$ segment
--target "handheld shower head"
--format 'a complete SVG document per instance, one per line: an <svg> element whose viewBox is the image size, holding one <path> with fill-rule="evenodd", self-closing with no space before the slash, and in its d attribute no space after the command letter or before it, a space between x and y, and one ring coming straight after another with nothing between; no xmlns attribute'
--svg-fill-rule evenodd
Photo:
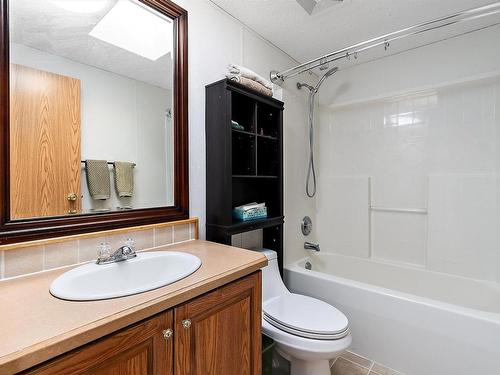
<svg viewBox="0 0 500 375"><path fill-rule="evenodd" d="M337 72L339 68L337 67L335 67L331 69L327 71L328 72L324 75L328 77L332 75Z"/></svg>
<svg viewBox="0 0 500 375"><path fill-rule="evenodd" d="M316 93L318 91L320 87L326 79L338 71L338 67L334 67L326 72L321 78L317 85L316 85L315 89Z"/></svg>

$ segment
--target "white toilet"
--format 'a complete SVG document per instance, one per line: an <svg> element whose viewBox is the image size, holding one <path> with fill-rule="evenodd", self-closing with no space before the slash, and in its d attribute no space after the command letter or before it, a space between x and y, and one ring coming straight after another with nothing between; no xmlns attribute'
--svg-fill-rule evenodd
<svg viewBox="0 0 500 375"><path fill-rule="evenodd" d="M263 308L262 315L262 332L276 342L277 349L291 364L291 375L330 375L330 360L346 350L350 345L352 340L349 330L347 318L344 314L329 304L311 297L291 293L286 287L280 277L276 252L264 249L261 252L267 257L269 264L262 269Z"/></svg>

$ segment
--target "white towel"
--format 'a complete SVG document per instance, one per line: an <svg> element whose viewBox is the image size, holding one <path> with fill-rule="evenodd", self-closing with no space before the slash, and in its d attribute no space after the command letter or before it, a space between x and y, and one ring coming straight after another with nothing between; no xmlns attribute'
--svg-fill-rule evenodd
<svg viewBox="0 0 500 375"><path fill-rule="evenodd" d="M261 84L267 88L271 90L273 89L273 86L271 82L256 73L249 69L235 64L229 64L228 67L228 71L233 74L238 74L245 78L247 78L255 81Z"/></svg>
<svg viewBox="0 0 500 375"><path fill-rule="evenodd" d="M273 95L273 91L256 81L240 76L242 75L229 73L225 75L229 79L237 82L247 87L264 95L272 97Z"/></svg>

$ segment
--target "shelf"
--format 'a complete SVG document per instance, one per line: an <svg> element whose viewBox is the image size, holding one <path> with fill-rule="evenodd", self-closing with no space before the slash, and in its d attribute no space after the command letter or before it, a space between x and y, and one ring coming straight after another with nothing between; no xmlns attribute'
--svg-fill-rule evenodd
<svg viewBox="0 0 500 375"><path fill-rule="evenodd" d="M232 174L237 175L257 175L256 166L256 139L254 134L247 134L247 132L238 131L234 131L231 142L232 142Z"/></svg>
<svg viewBox="0 0 500 375"><path fill-rule="evenodd" d="M277 179L278 177L279 176L269 175L232 175L233 178L251 178L260 179L258 178L267 179Z"/></svg>
<svg viewBox="0 0 500 375"><path fill-rule="evenodd" d="M277 141L278 139L277 137L264 135L258 134L257 133L257 137L259 137L265 139L273 140Z"/></svg>
<svg viewBox="0 0 500 375"><path fill-rule="evenodd" d="M232 120L244 127L244 132L248 132L255 135L256 125L256 102L250 98L242 94L235 93L232 95L230 116Z"/></svg>
<svg viewBox="0 0 500 375"><path fill-rule="evenodd" d="M246 131L245 130L241 130L233 128L231 128L233 132L237 133L244 134L252 136L255 136L255 133Z"/></svg>
<svg viewBox="0 0 500 375"><path fill-rule="evenodd" d="M277 137L259 134L243 130L235 129L236 128L231 128L233 132L252 136L256 136L260 138L272 140L277 141L278 139Z"/></svg>
<svg viewBox="0 0 500 375"><path fill-rule="evenodd" d="M265 97L235 83L225 80L206 86L206 120L205 124L206 148L206 236L207 240L231 245L233 236L258 229L262 236L262 246L274 250L278 253L278 263L281 272L283 264L283 235L284 227L283 202L283 103L271 97ZM250 202L266 203L268 218L245 221L240 221L232 217L234 207L244 205ZM233 128L229 119L242 126Z"/></svg>
<svg viewBox="0 0 500 375"><path fill-rule="evenodd" d="M278 142L277 142L266 137L258 137L257 140L257 148L256 146L257 154L257 167L255 171L257 175L271 176L278 175L280 170L280 148Z"/></svg>
<svg viewBox="0 0 500 375"><path fill-rule="evenodd" d="M211 226L221 228L228 234L235 234L248 231L279 225L284 223L284 216L279 216L277 217L269 217L264 219L260 219L247 221L234 221L232 225L228 226L223 226L207 224L207 226Z"/></svg>

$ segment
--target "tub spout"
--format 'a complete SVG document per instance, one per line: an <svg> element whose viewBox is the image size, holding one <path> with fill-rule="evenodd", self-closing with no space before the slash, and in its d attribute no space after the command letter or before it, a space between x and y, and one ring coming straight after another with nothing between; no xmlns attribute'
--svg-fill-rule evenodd
<svg viewBox="0 0 500 375"><path fill-rule="evenodd" d="M320 250L320 245L318 244L307 242L305 242L304 245L304 249L309 250L313 250L317 252L321 251Z"/></svg>

